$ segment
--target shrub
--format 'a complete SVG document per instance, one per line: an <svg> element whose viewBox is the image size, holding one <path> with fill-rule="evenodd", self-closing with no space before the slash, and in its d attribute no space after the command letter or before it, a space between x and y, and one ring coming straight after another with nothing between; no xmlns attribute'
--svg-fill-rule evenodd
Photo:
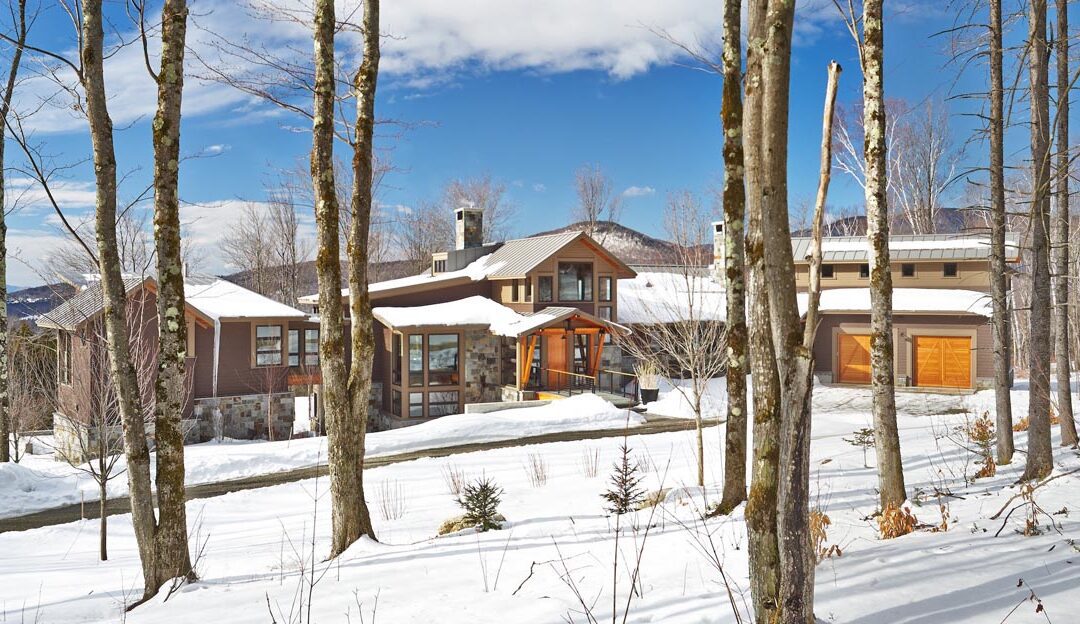
<svg viewBox="0 0 1080 624"><path fill-rule="evenodd" d="M996 465L993 455L993 447L996 437L993 421L990 419L989 412L985 412L982 416L966 427L967 438L975 445L980 458L979 462L982 467L975 473L974 478L993 477L996 473Z"/></svg>
<svg viewBox="0 0 1080 624"><path fill-rule="evenodd" d="M810 511L810 531L811 539L817 559L818 563L833 556L842 556L842 549L837 545L826 546L828 539L827 530L831 523L829 516L819 509L815 508Z"/></svg>
<svg viewBox="0 0 1080 624"><path fill-rule="evenodd" d="M882 512L878 518L879 532L882 539L891 539L905 535L913 532L918 524L917 518L911 513L908 507L898 507L894 505L888 505Z"/></svg>
<svg viewBox="0 0 1080 624"><path fill-rule="evenodd" d="M480 532L501 528L501 524L498 518L498 509L503 491L491 478L483 477L469 483L465 484L457 501L465 512L463 518L465 522L472 526L476 526Z"/></svg>
<svg viewBox="0 0 1080 624"><path fill-rule="evenodd" d="M617 515L624 514L634 510L644 497L644 491L641 485L643 478L640 465L636 462L631 461L631 452L624 438L620 451L620 458L613 464L613 472L610 478L610 487L601 497L608 503L604 510Z"/></svg>

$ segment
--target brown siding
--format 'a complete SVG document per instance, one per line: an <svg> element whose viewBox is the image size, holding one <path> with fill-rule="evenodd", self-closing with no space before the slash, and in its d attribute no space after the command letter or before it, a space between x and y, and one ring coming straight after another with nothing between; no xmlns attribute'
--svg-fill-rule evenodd
<svg viewBox="0 0 1080 624"><path fill-rule="evenodd" d="M275 324L283 326L283 341L287 339L288 321L221 321L221 347L219 353L218 386L218 396L228 396L260 393L265 392L282 392L287 390L287 366L260 367L252 368L252 333L254 324ZM212 363L212 356L203 361Z"/></svg>

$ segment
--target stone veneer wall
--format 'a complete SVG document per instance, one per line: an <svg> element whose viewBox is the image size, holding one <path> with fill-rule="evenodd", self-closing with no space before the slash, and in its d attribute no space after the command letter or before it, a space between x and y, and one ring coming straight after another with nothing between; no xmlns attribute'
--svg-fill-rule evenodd
<svg viewBox="0 0 1080 624"><path fill-rule="evenodd" d="M286 440L291 438L295 416L295 401L293 392L283 392L270 395L258 394L211 398L199 398L194 400L194 412L197 425L188 441L203 442L217 438ZM267 401L272 406L272 419L267 423ZM221 412L220 423L215 413L215 407Z"/></svg>
<svg viewBox="0 0 1080 624"><path fill-rule="evenodd" d="M492 334L486 329L475 329L464 332L463 404L492 402L501 400L500 353L500 337Z"/></svg>
<svg viewBox="0 0 1080 624"><path fill-rule="evenodd" d="M91 426L69 418L57 411L53 416L53 454L55 460L81 463L96 458L100 441L99 435L102 428ZM120 424L105 427L106 442L115 454L123 453L123 430ZM153 450L155 425L152 419L144 424L149 447ZM193 424L188 418L181 425L186 441Z"/></svg>

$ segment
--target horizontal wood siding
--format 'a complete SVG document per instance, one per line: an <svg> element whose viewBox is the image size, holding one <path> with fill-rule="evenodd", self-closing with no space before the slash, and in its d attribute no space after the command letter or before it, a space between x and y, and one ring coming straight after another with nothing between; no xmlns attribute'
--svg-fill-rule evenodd
<svg viewBox="0 0 1080 624"><path fill-rule="evenodd" d="M894 261L891 265L891 270L894 288L923 288L971 290L989 293L989 273L986 261L958 262L958 277L943 277L943 262L915 262L915 277L902 277L902 265L906 263ZM822 289L841 288L869 288L869 279L859 277L860 263L833 264L834 278L821 278ZM796 287L805 291L808 287L808 266L801 264L796 266Z"/></svg>

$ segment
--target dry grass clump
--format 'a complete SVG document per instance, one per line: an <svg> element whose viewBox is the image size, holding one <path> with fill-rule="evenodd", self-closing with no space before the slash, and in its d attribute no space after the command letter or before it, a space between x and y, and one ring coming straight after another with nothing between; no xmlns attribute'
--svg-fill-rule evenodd
<svg viewBox="0 0 1080 624"><path fill-rule="evenodd" d="M386 521L397 520L403 517L406 511L405 497L403 489L398 481L384 481L380 484L378 500L381 518Z"/></svg>
<svg viewBox="0 0 1080 624"><path fill-rule="evenodd" d="M464 470L459 467L455 464L450 464L443 468L443 472L444 481L450 495L456 498L460 496L463 488L468 479L468 477Z"/></svg>
<svg viewBox="0 0 1080 624"><path fill-rule="evenodd" d="M918 525L917 518L913 515L908 507L899 507L889 504L882 512L878 518L878 522L879 532L881 539L893 539L913 532Z"/></svg>
<svg viewBox="0 0 1080 624"><path fill-rule="evenodd" d="M534 489L546 485L548 477L548 469L546 461L543 456L538 453L530 453L525 468L530 483Z"/></svg>
<svg viewBox="0 0 1080 624"><path fill-rule="evenodd" d="M580 461L583 475L587 478L594 478L598 475L599 463L599 448L592 447L583 449Z"/></svg>
<svg viewBox="0 0 1080 624"><path fill-rule="evenodd" d="M1028 430L1030 422L1026 415L1014 424L1012 428L1014 432L1024 432ZM1052 406L1051 409L1050 423L1052 426L1060 424L1060 419L1056 411Z"/></svg>
<svg viewBox="0 0 1080 624"><path fill-rule="evenodd" d="M834 556L838 557L842 555L842 551L839 545L835 544L826 546L828 539L827 531L832 519L819 508L815 508L810 511L810 530L811 540L819 563L825 559L830 558Z"/></svg>

